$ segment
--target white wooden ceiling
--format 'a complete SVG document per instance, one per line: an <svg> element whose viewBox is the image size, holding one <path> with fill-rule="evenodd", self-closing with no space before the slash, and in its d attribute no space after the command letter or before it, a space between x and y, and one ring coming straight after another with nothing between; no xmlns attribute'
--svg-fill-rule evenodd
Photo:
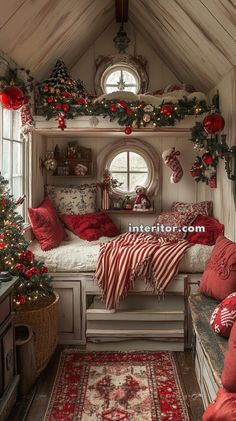
<svg viewBox="0 0 236 421"><path fill-rule="evenodd" d="M169 67L180 81L195 84L198 88L207 91L217 84L222 78L236 63L236 0L129 0L129 18L146 40ZM46 77L58 57L63 58L68 66L72 67L105 29L114 21L114 28L118 29L115 20L115 6L113 0L1 0L0 25L0 48L21 66L29 68L34 76L39 79Z"/></svg>

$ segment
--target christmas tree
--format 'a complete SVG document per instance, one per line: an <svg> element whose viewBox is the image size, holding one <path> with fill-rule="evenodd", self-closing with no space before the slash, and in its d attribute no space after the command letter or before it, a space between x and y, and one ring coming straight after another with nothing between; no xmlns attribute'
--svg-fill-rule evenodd
<svg viewBox="0 0 236 421"><path fill-rule="evenodd" d="M18 276L18 281L15 287L15 295L14 299L17 305L30 303L36 301L40 298L52 295L53 290L51 284L51 278L48 274L48 269L43 263L36 260L30 250L27 250L29 244L25 239L22 233L24 219L17 213L17 207L24 201L23 197L15 201L8 188L8 182L0 173L0 271L5 272L9 272L14 275Z"/></svg>
<svg viewBox="0 0 236 421"><path fill-rule="evenodd" d="M45 80L40 84L39 89L44 115L49 119L53 117L57 118L59 123L58 127L62 129L66 128L65 122L65 118L70 119L74 117L76 109L72 107L80 104L80 98L84 98L88 95L82 81L72 79L68 70L64 62L60 59L58 59L49 78Z"/></svg>

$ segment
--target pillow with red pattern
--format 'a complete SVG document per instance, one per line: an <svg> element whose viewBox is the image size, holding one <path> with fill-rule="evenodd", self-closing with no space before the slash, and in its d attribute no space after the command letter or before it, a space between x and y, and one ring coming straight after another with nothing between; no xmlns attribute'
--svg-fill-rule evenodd
<svg viewBox="0 0 236 421"><path fill-rule="evenodd" d="M211 201L204 201L202 202L195 203L175 202L173 203L171 209L172 211L185 212L191 212L196 215L200 214L206 216L212 215L213 207L213 202Z"/></svg>
<svg viewBox="0 0 236 421"><path fill-rule="evenodd" d="M57 216L56 210L54 208L49 198L45 196L45 198L38 208L28 208L28 214L32 229L32 230L42 249L42 250L46 251L55 248L59 246L66 236L64 228Z"/></svg>
<svg viewBox="0 0 236 421"><path fill-rule="evenodd" d="M217 239L209 260L202 277L200 281L200 291L207 296L212 297L221 301L225 299L228 295L236 291L236 244L220 234L220 235Z"/></svg>
<svg viewBox="0 0 236 421"><path fill-rule="evenodd" d="M216 399L213 403L210 403L203 415L202 421L236 421L236 393L230 393L225 390L222 388L220 388L217 394Z"/></svg>
<svg viewBox="0 0 236 421"><path fill-rule="evenodd" d="M119 233L118 229L108 215L102 212L94 212L96 213L91 213L84 215L60 215L60 217L68 229L81 238L88 241L94 241L98 239L103 236L114 237L118 235Z"/></svg>
<svg viewBox="0 0 236 421"><path fill-rule="evenodd" d="M162 212L157 218L154 223L154 226L156 226L156 231L153 232L153 235L159 238L162 237L168 239L169 241L176 242L182 239L186 236L186 232L182 232L182 228L191 224L193 219L193 215L188 212L176 212L169 211L167 212Z"/></svg>
<svg viewBox="0 0 236 421"><path fill-rule="evenodd" d="M231 294L226 298L217 306L213 312L210 320L210 324L212 328L216 333L220 335L228 338L230 334L233 325L236 320L236 292L235 292Z"/></svg>
<svg viewBox="0 0 236 421"><path fill-rule="evenodd" d="M236 324L235 322L231 330L228 342L228 350L225 354L224 363L224 367L221 378L222 382L222 384L227 391L231 392L236 393Z"/></svg>
<svg viewBox="0 0 236 421"><path fill-rule="evenodd" d="M196 227L204 227L204 231L202 232L188 232L186 239L188 242L196 244L214 245L218 236L224 232L224 225L220 224L218 220L212 217L208 216L198 215L191 225L191 226Z"/></svg>
<svg viewBox="0 0 236 421"><path fill-rule="evenodd" d="M183 90L189 93L197 92L196 91L196 90L192 85L181 83L183 84L170 84L166 86L167 87L154 91L148 92L145 94L152 95L162 95L166 93L175 92L173 91Z"/></svg>

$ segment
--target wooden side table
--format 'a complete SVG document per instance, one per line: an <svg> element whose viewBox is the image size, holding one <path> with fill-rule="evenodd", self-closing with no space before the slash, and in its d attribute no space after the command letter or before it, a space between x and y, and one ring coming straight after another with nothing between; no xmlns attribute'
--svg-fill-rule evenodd
<svg viewBox="0 0 236 421"><path fill-rule="evenodd" d="M17 390L17 386L19 381L19 377L16 373L16 354L13 322L14 318L14 313L12 305L12 293L14 286L17 281L17 277L13 277L11 281L1 283L0 288L0 421L6 421L16 400Z"/></svg>

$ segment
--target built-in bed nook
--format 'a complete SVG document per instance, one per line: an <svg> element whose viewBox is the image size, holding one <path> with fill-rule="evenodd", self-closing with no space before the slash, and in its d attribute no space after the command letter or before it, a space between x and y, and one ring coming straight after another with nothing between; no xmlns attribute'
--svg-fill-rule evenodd
<svg viewBox="0 0 236 421"><path fill-rule="evenodd" d="M20 1L2 1L0 21L0 421L236 421L236 114L235 5L230 0L116 0Z"/></svg>

